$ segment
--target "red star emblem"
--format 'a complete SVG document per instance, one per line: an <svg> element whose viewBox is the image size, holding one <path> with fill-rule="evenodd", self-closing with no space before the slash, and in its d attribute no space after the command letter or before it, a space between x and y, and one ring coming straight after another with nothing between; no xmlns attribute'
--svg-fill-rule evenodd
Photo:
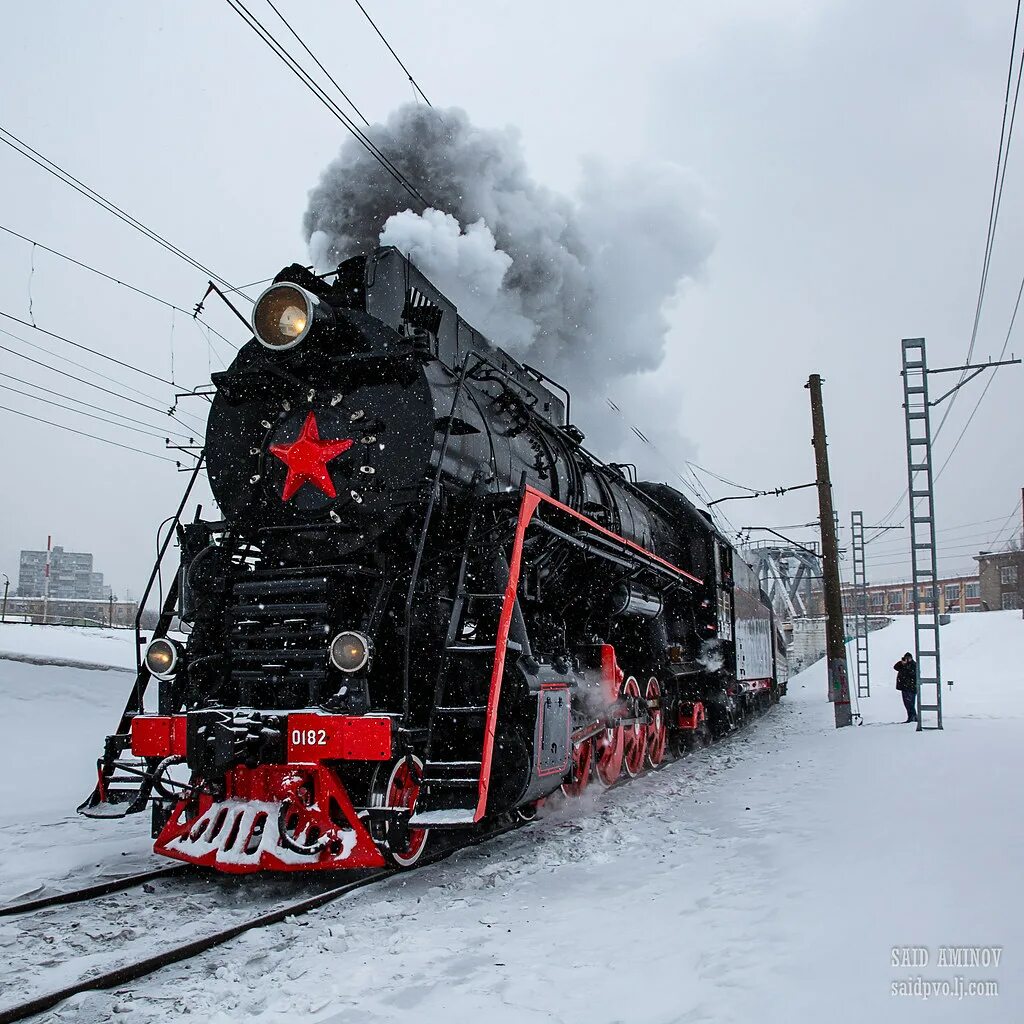
<svg viewBox="0 0 1024 1024"><path fill-rule="evenodd" d="M314 484L331 498L336 497L336 491L327 469L327 463L350 448L354 443L352 439L321 440L313 411L310 411L295 442L286 445L272 444L268 450L289 467L281 498L287 502L306 482Z"/></svg>

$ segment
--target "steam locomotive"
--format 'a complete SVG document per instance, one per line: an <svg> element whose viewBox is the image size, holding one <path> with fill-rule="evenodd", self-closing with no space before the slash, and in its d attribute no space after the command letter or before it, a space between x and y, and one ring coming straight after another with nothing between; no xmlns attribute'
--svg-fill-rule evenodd
<svg viewBox="0 0 1024 1024"><path fill-rule="evenodd" d="M157 852L228 872L412 866L424 855L432 832L481 828L510 815L530 816L554 792L573 796L658 766L668 754L720 737L778 699L787 686L784 644L754 573L705 514L665 483L639 482L631 466L602 463L571 421L570 394L539 370L516 361L459 318L456 307L395 249L385 248L347 260L325 277L294 264L281 272L253 306L253 336L225 372L214 374L204 459L222 520L182 520L188 491L173 522L181 563L166 592L158 625L140 653L138 677L118 728L106 741L95 789L79 810L90 817L115 817L151 809Z"/></svg>

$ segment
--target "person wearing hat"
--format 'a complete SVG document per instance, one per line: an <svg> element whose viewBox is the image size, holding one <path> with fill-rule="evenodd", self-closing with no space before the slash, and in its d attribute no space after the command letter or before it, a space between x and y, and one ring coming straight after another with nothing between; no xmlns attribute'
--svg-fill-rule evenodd
<svg viewBox="0 0 1024 1024"><path fill-rule="evenodd" d="M907 651L902 658L893 666L897 674L896 687L901 692L908 717L906 723L917 721L916 704L917 682L916 664L911 653Z"/></svg>

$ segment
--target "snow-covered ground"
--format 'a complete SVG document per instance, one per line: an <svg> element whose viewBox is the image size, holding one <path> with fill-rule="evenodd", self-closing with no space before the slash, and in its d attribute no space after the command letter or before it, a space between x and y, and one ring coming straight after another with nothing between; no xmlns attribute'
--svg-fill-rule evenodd
<svg viewBox="0 0 1024 1024"><path fill-rule="evenodd" d="M46 881L61 879L70 872L97 878L139 869L140 862L153 862L146 822L140 814L117 825L80 818L74 810L95 785L97 759L104 739L116 726L134 678L126 671L61 667L9 660L8 655L129 668L134 659L134 631L0 623L0 721L3 733L0 779L0 901L8 901Z"/></svg>
<svg viewBox="0 0 1024 1024"><path fill-rule="evenodd" d="M83 627L3 623L0 627L0 657L24 657L79 662L85 664L132 670L135 664L135 630Z"/></svg>
<svg viewBox="0 0 1024 1024"><path fill-rule="evenodd" d="M580 806L562 806L528 829L369 889L300 921L258 932L117 992L90 994L60 1008L52 1019L71 1022L123 1021L135 1024L180 1020L378 1024L408 1019L455 1024L736 1022L905 1021L1015 1022L1024 1019L1024 821L1022 817L1024 625L1018 612L958 616L943 633L946 730L917 734L904 718L889 666L912 645L912 625L906 618L870 636L875 695L863 702L864 727L834 731L822 662L791 680L789 697L765 719L724 743ZM89 787L92 761L121 706L129 675L0 661L0 714L5 734L0 813L0 898L76 869L88 875L151 863L144 822L94 823L74 819L73 806ZM939 946L1002 947L998 966L967 968L938 965ZM995 981L997 995L914 995L918 981L952 982ZM925 947L929 966L894 966L893 947ZM8 634L0 632L0 650L11 650ZM905 981L912 994L892 994Z"/></svg>

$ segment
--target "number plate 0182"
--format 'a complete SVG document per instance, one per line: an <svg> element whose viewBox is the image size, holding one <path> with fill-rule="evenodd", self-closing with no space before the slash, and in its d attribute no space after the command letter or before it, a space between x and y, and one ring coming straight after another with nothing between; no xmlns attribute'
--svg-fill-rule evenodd
<svg viewBox="0 0 1024 1024"><path fill-rule="evenodd" d="M293 713L287 717L288 762L314 762L326 760L389 760L392 754L391 719L383 716L350 716L309 713Z"/></svg>

